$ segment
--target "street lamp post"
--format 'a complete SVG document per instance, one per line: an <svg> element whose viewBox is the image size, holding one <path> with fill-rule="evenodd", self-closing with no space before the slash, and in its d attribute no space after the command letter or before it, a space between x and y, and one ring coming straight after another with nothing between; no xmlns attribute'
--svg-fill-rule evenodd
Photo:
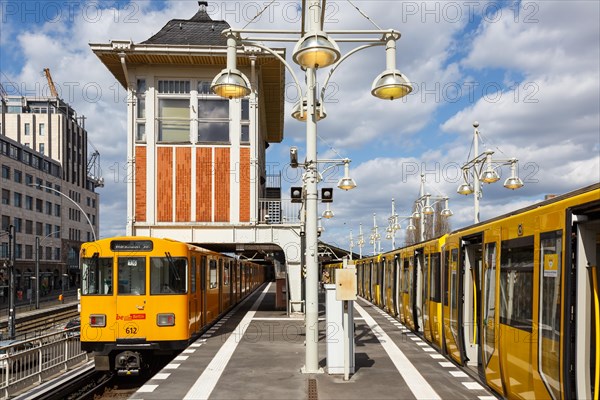
<svg viewBox="0 0 600 400"><path fill-rule="evenodd" d="M440 211L440 216L445 218L453 216L453 213L448 206L449 198L446 196L433 196L425 191L425 183L426 181L425 174L421 174L420 190L420 194L415 203L415 211L412 215L412 218L418 220L420 225L419 241L425 241L425 226L426 228L425 218L429 216L429 217L433 218L435 211L433 207L436 203L443 201L444 203L444 208Z"/></svg>
<svg viewBox="0 0 600 400"><path fill-rule="evenodd" d="M474 130L473 146L475 157L465 163L462 167L462 171L464 182L458 187L457 192L464 195L474 194L474 223L480 223L480 212L479 203L482 196L482 182L490 184L501 179L497 171L502 165L510 165L511 175L504 183L505 188L513 190L519 189L523 186L523 182L517 175L516 168L518 159L514 158L506 159L492 159L494 152L488 149L479 155L479 147L480 133L478 129L479 124L476 120L473 124Z"/></svg>
<svg viewBox="0 0 600 400"><path fill-rule="evenodd" d="M392 213L390 217L388 217L388 226L386 230L386 239L392 240L392 250L396 249L396 243L395 236L396 232L402 229L401 224L404 220L409 220L409 224L406 230L412 230L416 229L413 224L413 216L401 216L396 213L395 204L394 198L392 198Z"/></svg>
<svg viewBox="0 0 600 400"><path fill-rule="evenodd" d="M48 186L46 186L39 184L29 184L29 186L39 188L50 190L64 197L70 201L72 203L79 209L86 219L92 231L92 235L95 242L97 239L94 227L86 213L77 202L70 197L58 190Z"/></svg>
<svg viewBox="0 0 600 400"><path fill-rule="evenodd" d="M249 81L236 67L236 59L238 42L252 46L264 41L296 42L292 59L305 70L305 82L306 112L301 91L299 116L306 122L305 202L306 274L306 303L305 312L306 334L306 357L303 373L320 373L318 353L318 290L319 286L318 249L318 199L317 186L318 182L317 159L317 121L325 116L317 97L317 69L333 65L333 70L349 55L362 49L381 44L386 46L386 70L377 77L372 86L372 94L377 97L392 100L404 97L412 91L412 86L405 76L398 71L395 64L396 42L401 36L397 30L375 30L331 31L336 35L355 35L339 39L340 42L370 43L353 50L344 57L340 57L340 51L337 45L323 29L323 15L325 8L325 0L306 0L301 3L305 5L302 31L231 29L227 29L223 33L227 38L227 67L214 78L211 87L214 93L230 99L243 97L251 93ZM294 35L292 39L283 37L267 38L241 38L240 33ZM255 46L273 55L281 61L294 78L296 85L300 86L290 66L275 52L264 45ZM358 35L376 35L376 39L355 37ZM299 32L302 36L299 41L297 37Z"/></svg>
<svg viewBox="0 0 600 400"><path fill-rule="evenodd" d="M359 226L359 234L357 242L357 244L359 248L359 258L362 259L362 249L365 243L364 236L362 229L362 223L360 223Z"/></svg>
<svg viewBox="0 0 600 400"><path fill-rule="evenodd" d="M390 217L388 217L388 226L386 230L386 239L392 240L392 250L396 249L396 244L395 237L396 231L401 230L400 225L398 219L398 215L395 209L395 201L392 197L392 213Z"/></svg>
<svg viewBox="0 0 600 400"><path fill-rule="evenodd" d="M373 255L375 255L381 252L381 235L380 235L376 220L376 213L373 213L373 228L371 229L370 242L373 246Z"/></svg>

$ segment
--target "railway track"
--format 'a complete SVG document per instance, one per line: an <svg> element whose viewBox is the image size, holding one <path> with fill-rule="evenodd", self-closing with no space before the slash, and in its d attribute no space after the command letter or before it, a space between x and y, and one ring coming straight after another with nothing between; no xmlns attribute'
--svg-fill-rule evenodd
<svg viewBox="0 0 600 400"><path fill-rule="evenodd" d="M15 328L17 336L26 335L32 332L38 332L50 329L58 324L62 323L79 316L79 312L77 310L77 304L73 304L64 307L58 310L52 310L48 309L46 313L41 310L37 313L21 315L17 313ZM5 335L7 331L7 321L3 319L0 323L0 334Z"/></svg>

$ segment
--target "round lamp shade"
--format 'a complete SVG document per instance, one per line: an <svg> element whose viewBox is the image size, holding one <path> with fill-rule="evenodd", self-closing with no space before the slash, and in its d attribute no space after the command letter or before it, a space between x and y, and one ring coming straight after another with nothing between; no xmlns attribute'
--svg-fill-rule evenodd
<svg viewBox="0 0 600 400"><path fill-rule="evenodd" d="M401 98L412 92L412 86L405 76L397 70L386 70L376 78L372 86L372 94L376 97L387 100L392 100Z"/></svg>
<svg viewBox="0 0 600 400"><path fill-rule="evenodd" d="M320 68L329 66L335 63L340 58L340 51L334 41L329 39L326 34L320 32L305 35L297 44L294 50L293 59L295 62L305 68Z"/></svg>
<svg viewBox="0 0 600 400"><path fill-rule="evenodd" d="M211 90L216 94L223 98L234 99L241 98L249 95L251 91L247 80L239 70L229 70L225 69L220 74L216 76L211 85Z"/></svg>

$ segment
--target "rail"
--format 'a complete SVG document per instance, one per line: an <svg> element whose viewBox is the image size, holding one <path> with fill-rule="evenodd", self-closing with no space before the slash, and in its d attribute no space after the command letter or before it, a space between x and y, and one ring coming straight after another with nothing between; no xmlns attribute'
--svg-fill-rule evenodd
<svg viewBox="0 0 600 400"><path fill-rule="evenodd" d="M88 360L88 353L81 351L79 332L79 327L66 330L62 330L42 335L32 339L0 342L0 398L8 398L17 394L36 384L66 371Z"/></svg>

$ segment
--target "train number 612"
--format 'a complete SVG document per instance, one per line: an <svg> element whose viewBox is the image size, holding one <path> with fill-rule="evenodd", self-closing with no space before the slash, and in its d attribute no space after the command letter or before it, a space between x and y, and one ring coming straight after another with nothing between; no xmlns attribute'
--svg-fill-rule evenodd
<svg viewBox="0 0 600 400"><path fill-rule="evenodd" d="M125 330L126 334L130 335L137 334L138 329L137 327L133 327L129 326L130 327L126 327Z"/></svg>

